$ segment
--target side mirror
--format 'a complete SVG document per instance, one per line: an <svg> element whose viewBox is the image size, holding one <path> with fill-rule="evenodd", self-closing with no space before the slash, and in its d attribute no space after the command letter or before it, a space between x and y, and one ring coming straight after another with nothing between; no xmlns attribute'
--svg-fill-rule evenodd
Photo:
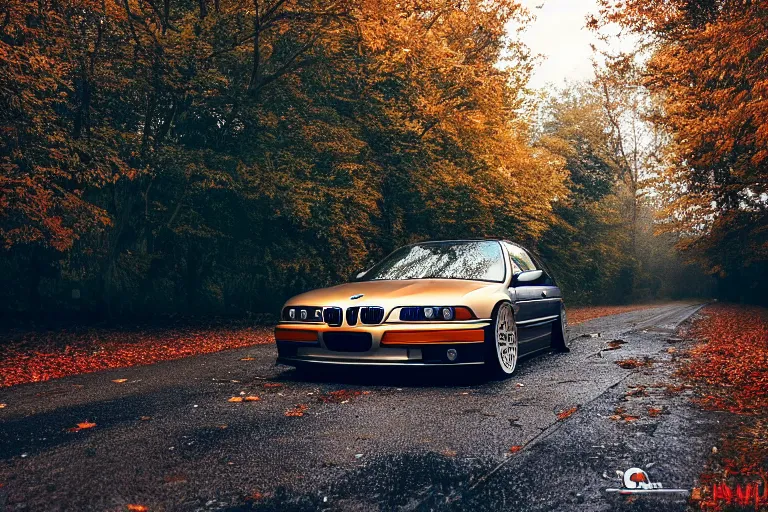
<svg viewBox="0 0 768 512"><path fill-rule="evenodd" d="M543 270L533 270L521 272L513 276L512 282L512 286L522 286L529 285L538 280L543 276Z"/></svg>
<svg viewBox="0 0 768 512"><path fill-rule="evenodd" d="M356 281L363 277L367 272L367 270L358 270L360 271L353 272L351 276L350 277L350 281Z"/></svg>

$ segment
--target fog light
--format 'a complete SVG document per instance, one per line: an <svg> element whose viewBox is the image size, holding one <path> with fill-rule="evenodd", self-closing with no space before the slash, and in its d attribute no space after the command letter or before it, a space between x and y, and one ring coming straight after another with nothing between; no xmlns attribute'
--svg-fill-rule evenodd
<svg viewBox="0 0 768 512"><path fill-rule="evenodd" d="M300 312L301 320L306 320L308 316L308 312L306 309L302 309Z"/></svg>
<svg viewBox="0 0 768 512"><path fill-rule="evenodd" d="M447 350L446 355L449 361L455 361L457 357L458 354L456 349L451 348Z"/></svg>
<svg viewBox="0 0 768 512"><path fill-rule="evenodd" d="M426 307L425 309L424 307L424 315L426 319L430 319L434 318L435 314L435 312L434 308L430 307Z"/></svg>
<svg viewBox="0 0 768 512"><path fill-rule="evenodd" d="M289 319L294 320L296 316L296 312L295 309L289 309L288 313Z"/></svg>

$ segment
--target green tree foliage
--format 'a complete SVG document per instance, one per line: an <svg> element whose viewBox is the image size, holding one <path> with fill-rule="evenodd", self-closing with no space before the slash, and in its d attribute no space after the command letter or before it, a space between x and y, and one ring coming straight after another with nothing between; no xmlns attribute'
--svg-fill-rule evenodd
<svg viewBox="0 0 768 512"><path fill-rule="evenodd" d="M632 262L633 255L627 228L630 222L620 211L621 202L616 193L619 172L617 167L607 118L599 92L588 84L571 86L551 97L544 106L542 132L538 143L564 158L570 175L570 196L556 204L557 220L542 239L539 249L546 260L551 263L565 291L577 302L621 302L631 300L632 288L624 289L620 286L622 270Z"/></svg>
<svg viewBox="0 0 768 512"><path fill-rule="evenodd" d="M539 250L555 270L561 285L571 300L582 303L616 303L653 300L658 298L708 295L709 289L700 271L684 264L674 249L676 239L668 234L656 235L654 215L660 207L652 198L655 193L647 176L653 172L651 149L655 141L637 135L648 126L634 109L635 94L616 95L602 79L590 84L575 84L554 93L543 107L539 144L563 158L570 174L568 198L555 204L556 220L539 242Z"/></svg>

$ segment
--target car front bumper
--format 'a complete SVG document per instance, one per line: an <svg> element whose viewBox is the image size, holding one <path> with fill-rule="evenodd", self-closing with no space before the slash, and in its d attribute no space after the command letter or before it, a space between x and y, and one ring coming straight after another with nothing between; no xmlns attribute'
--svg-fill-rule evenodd
<svg viewBox="0 0 768 512"><path fill-rule="evenodd" d="M334 327L318 324L313 325L282 323L276 327L275 334L278 351L278 363L294 366L312 363L332 365L383 366L447 366L483 364L485 357L485 329L489 324L488 320L445 324L382 324L373 326L343 327ZM346 341L352 339L352 346Z"/></svg>

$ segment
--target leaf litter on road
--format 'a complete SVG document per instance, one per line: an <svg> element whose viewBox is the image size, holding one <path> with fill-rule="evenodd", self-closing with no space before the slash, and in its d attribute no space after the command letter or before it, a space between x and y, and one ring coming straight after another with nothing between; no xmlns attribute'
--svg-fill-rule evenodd
<svg viewBox="0 0 768 512"><path fill-rule="evenodd" d="M635 369L646 366L650 366L650 360L646 359L647 360L640 360L632 358L625 359L616 361L617 365L624 369Z"/></svg>
<svg viewBox="0 0 768 512"><path fill-rule="evenodd" d="M81 331L64 329L42 333L34 331L23 332L0 346L0 387L10 386L23 383L43 381L64 376L88 373L110 368L130 367L253 345L274 343L272 328L235 325L213 325L200 327L176 327L102 328Z"/></svg>
<svg viewBox="0 0 768 512"><path fill-rule="evenodd" d="M560 420L564 420L571 416L572 415L578 410L578 406L574 406L568 409L559 411L557 414L557 419Z"/></svg>
<svg viewBox="0 0 768 512"><path fill-rule="evenodd" d="M331 391L319 396L318 400L324 403L348 403L350 399L371 393L368 391L353 391L342 389L343 390Z"/></svg>
<svg viewBox="0 0 768 512"><path fill-rule="evenodd" d="M297 404L296 406L288 410L283 414L287 417L299 417L303 416L308 409L308 406L304 404Z"/></svg>
<svg viewBox="0 0 768 512"><path fill-rule="evenodd" d="M625 409L621 407L617 407L614 412L614 414L608 418L615 421L623 421L627 423L635 421L639 419L639 416L628 414Z"/></svg>

